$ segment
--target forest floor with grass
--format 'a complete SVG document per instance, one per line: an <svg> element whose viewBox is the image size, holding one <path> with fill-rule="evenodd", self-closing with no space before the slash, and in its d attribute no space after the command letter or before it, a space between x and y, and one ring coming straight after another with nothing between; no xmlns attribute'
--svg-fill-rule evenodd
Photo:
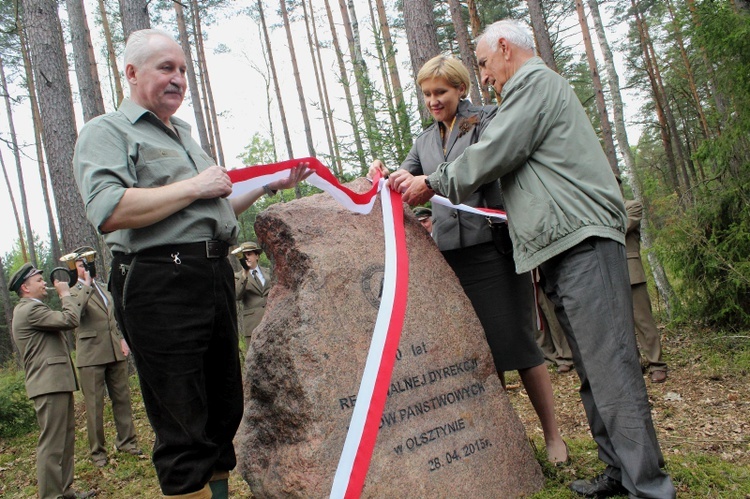
<svg viewBox="0 0 750 499"><path fill-rule="evenodd" d="M680 498L727 498L750 499L750 333L720 332L675 326L665 331L664 356L670 368L668 381L659 385L646 381L656 428L668 470L674 481ZM567 490L568 483L575 478L590 478L603 471L603 464L598 460L596 447L590 435L578 393L578 379L575 373L559 374L550 368L558 418L563 436L570 446L571 465L556 468L546 464L541 429L523 388L509 388L508 394L526 428L546 478L545 488L533 497L537 499L578 497ZM94 466L88 458L83 401L80 392L76 393L77 410L75 487L81 490L95 489L102 498L158 498L160 494L154 470L148 454L154 440L145 413L135 377L131 377L136 428L145 456L138 457L111 451L109 465L101 469ZM0 498L36 498L35 455L37 431L19 437L0 441ZM249 487L236 472L231 474L230 483L231 497L252 497ZM107 416L107 442L114 442L114 428L110 411ZM516 373L508 373L508 386L519 383ZM490 495L476 497L502 497Z"/></svg>

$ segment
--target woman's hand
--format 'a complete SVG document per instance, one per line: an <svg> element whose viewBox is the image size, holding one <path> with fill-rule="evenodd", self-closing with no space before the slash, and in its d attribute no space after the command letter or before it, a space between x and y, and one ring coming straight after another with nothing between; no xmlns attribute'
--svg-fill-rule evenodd
<svg viewBox="0 0 750 499"><path fill-rule="evenodd" d="M300 182L308 178L314 171L308 168L310 163L302 162L290 170L289 176L285 179L275 181L268 184L269 188L275 191L296 187L295 186Z"/></svg>
<svg viewBox="0 0 750 499"><path fill-rule="evenodd" d="M426 175L415 176L404 170L398 170L389 177L389 186L394 190L402 193L402 200L411 206L422 205L434 196L435 192L428 188L425 182Z"/></svg>
<svg viewBox="0 0 750 499"><path fill-rule="evenodd" d="M380 172L383 178L389 178L390 172L380 160L377 159L372 162L367 175L367 178L371 180L373 179L377 172Z"/></svg>

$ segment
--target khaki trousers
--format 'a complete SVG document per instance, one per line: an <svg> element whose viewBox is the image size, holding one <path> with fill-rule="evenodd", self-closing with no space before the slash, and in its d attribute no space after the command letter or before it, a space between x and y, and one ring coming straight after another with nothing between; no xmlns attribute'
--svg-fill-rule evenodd
<svg viewBox="0 0 750 499"><path fill-rule="evenodd" d="M40 434L37 447L37 479L40 499L56 499L63 496L73 483L74 469L75 423L73 392L59 392L34 397L33 401L40 430Z"/></svg>

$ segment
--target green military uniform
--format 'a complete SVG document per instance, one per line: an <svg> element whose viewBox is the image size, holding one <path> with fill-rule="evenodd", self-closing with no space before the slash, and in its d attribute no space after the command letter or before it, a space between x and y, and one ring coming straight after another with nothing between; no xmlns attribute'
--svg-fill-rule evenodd
<svg viewBox="0 0 750 499"><path fill-rule="evenodd" d="M635 200L625 200L625 206L628 217L628 222L626 236L626 246L628 267L633 298L633 306L635 330L641 353L648 363L649 372L662 371L667 372L666 364L662 359L662 350L659 332L652 314L652 309L647 287L647 281L640 253L640 227L643 209L642 203Z"/></svg>
<svg viewBox="0 0 750 499"><path fill-rule="evenodd" d="M71 330L78 326L82 309L86 306L93 289L84 285L76 297L68 296L62 298L62 311L56 311L37 299L22 297L13 312L12 334L19 351L25 372L25 384L28 397L33 401L40 429L40 435L37 447L37 478L40 498L53 499L72 496L71 488L73 480L75 431L74 399L73 392L77 390L78 386L69 350L62 331ZM26 264L10 279L10 289L17 291L28 276L30 264Z"/></svg>
<svg viewBox="0 0 750 499"><path fill-rule="evenodd" d="M79 326L76 330L76 364L79 370L81 387L85 398L87 423L87 432L92 460L99 466L106 464L107 454L104 430L104 398L105 388L112 402L112 408L117 434L115 445L118 450L133 453L140 453L133 423L128 375L128 361L122 350L123 337L115 321L112 297L99 283L93 282L94 293L83 310ZM83 290L83 284L79 282L71 291L71 295L76 296Z"/></svg>

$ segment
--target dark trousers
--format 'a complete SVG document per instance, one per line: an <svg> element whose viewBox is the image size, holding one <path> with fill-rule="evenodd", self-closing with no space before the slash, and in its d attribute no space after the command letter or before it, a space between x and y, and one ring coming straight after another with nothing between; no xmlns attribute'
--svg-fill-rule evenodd
<svg viewBox="0 0 750 499"><path fill-rule="evenodd" d="M146 411L156 437L152 456L162 491L166 495L184 494L201 490L215 471L228 471L235 467L236 459L232 442L242 416L243 403L233 271L226 258L209 259L204 256L173 255L168 250L163 253L150 251L146 254L114 256L110 284L118 321L131 348L139 376Z"/></svg>
<svg viewBox="0 0 750 499"><path fill-rule="evenodd" d="M544 290L555 306L556 315L567 337L581 382L580 392L592 434L599 447L599 458L607 464L606 474L622 483L632 496L648 498L674 498L675 490L668 475L661 470L663 460L654 429L645 385L639 363L634 331L631 294L625 247L610 239L590 238L539 266Z"/></svg>

